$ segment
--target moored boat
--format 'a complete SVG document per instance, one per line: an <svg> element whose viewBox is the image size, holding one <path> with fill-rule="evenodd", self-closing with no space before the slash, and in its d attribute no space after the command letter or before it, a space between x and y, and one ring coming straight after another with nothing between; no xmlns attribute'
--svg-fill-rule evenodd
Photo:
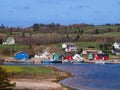
<svg viewBox="0 0 120 90"><path fill-rule="evenodd" d="M62 61L58 60L60 61L52 60L45 60L41 61L42 64L46 64L53 63L62 63Z"/></svg>

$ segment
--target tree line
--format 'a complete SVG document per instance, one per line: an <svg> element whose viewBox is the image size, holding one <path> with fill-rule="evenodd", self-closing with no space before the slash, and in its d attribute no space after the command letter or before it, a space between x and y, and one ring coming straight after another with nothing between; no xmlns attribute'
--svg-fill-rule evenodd
<svg viewBox="0 0 120 90"><path fill-rule="evenodd" d="M15 38L16 39L16 43L32 45L35 44L39 45L42 44L56 43L63 42L69 42L82 41L86 42L93 41L104 40L104 38L109 42L114 42L116 39L116 37L102 37L92 36L95 35L111 32L120 32L120 24L108 24L102 25L96 26L98 25L81 24L64 25L61 25L57 23L43 24L34 23L32 26L26 28L14 27L8 27L3 24L0 27L0 43L2 43L5 39L6 37L11 36Z"/></svg>

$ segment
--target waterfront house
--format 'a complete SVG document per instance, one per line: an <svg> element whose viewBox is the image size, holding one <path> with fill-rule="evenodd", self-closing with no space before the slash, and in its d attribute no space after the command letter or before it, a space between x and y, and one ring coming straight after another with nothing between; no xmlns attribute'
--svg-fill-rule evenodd
<svg viewBox="0 0 120 90"><path fill-rule="evenodd" d="M53 60L57 61L60 60L60 55L56 53L54 54L53 55Z"/></svg>
<svg viewBox="0 0 120 90"><path fill-rule="evenodd" d="M106 54L102 53L104 54L94 54L94 59L97 60L109 60L109 56L110 55Z"/></svg>
<svg viewBox="0 0 120 90"><path fill-rule="evenodd" d="M14 57L16 61L17 60L28 60L29 56L28 54L22 51L17 53L16 53Z"/></svg>
<svg viewBox="0 0 120 90"><path fill-rule="evenodd" d="M67 54L64 56L64 60L68 60L69 61L73 60L73 55L71 54Z"/></svg>
<svg viewBox="0 0 120 90"><path fill-rule="evenodd" d="M88 54L93 53L94 54L98 53L102 53L102 51L94 49L84 49L82 52L82 54Z"/></svg>

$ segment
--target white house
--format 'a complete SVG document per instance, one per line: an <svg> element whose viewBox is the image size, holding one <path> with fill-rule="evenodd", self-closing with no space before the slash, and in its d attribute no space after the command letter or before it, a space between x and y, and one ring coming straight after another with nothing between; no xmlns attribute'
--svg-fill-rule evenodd
<svg viewBox="0 0 120 90"><path fill-rule="evenodd" d="M63 49L67 52L73 51L77 51L78 49L76 44L74 43L63 43L62 45L62 49Z"/></svg>
<svg viewBox="0 0 120 90"><path fill-rule="evenodd" d="M114 48L116 49L120 49L120 42L115 42L113 45Z"/></svg>
<svg viewBox="0 0 120 90"><path fill-rule="evenodd" d="M15 39L12 37L8 37L5 42L3 42L4 45L8 44L9 45L15 44Z"/></svg>
<svg viewBox="0 0 120 90"><path fill-rule="evenodd" d="M120 55L120 42L115 42L113 45L114 49L110 51L114 54L119 55Z"/></svg>

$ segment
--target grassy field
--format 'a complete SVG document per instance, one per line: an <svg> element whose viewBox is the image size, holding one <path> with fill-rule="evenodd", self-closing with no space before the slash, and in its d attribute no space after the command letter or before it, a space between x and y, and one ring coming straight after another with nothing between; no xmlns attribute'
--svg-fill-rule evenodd
<svg viewBox="0 0 120 90"><path fill-rule="evenodd" d="M16 87L17 85L19 89L14 89L17 90L33 90L33 87L32 86L30 87L31 86L26 86L27 84L31 84L32 82L32 85L36 87L42 90L41 88L47 87L45 88L49 88L44 90L62 90L64 90L60 88L65 88L65 90L74 90L74 89L67 87L63 85L59 86L61 85L57 82L59 81L66 78L70 77L71 75L70 73L61 71L53 67L49 67L37 66L0 66L5 70L7 71L10 76L10 78L9 76L10 80L12 80L16 82ZM22 85L24 87L19 87L19 81L21 86ZM38 86L41 85L45 87L43 87L42 87ZM51 85L56 85L55 87ZM57 86L57 89L54 89L52 88L56 88Z"/></svg>
<svg viewBox="0 0 120 90"><path fill-rule="evenodd" d="M80 47L84 49L85 48L92 47L90 46L97 48L98 48L98 44L95 42L76 42L76 44Z"/></svg>
<svg viewBox="0 0 120 90"><path fill-rule="evenodd" d="M0 44L0 58L7 58L12 56L13 57L16 52L22 51L28 49L28 47L30 46L21 44L9 45L4 45Z"/></svg>
<svg viewBox="0 0 120 90"><path fill-rule="evenodd" d="M18 51L28 48L28 46L26 45L21 44L9 45L2 45L1 43L0 47L0 51L1 51L6 48L12 49L16 51Z"/></svg>
<svg viewBox="0 0 120 90"><path fill-rule="evenodd" d="M110 32L108 33L95 35L93 36L105 37L113 37L120 38L120 32Z"/></svg>
<svg viewBox="0 0 120 90"><path fill-rule="evenodd" d="M51 73L52 71L52 69L49 69L45 67L31 66L1 66L8 72L21 73L38 73L36 74L43 73Z"/></svg>
<svg viewBox="0 0 120 90"><path fill-rule="evenodd" d="M19 78L23 78L21 79L25 78L30 79L30 78L39 79L37 80L41 79L39 80L46 79L51 79L57 81L58 81L65 78L70 76L70 73L68 73L62 72L53 67L49 67L37 66L2 66L3 69L7 71L6 72L10 73L12 79L13 78L17 78L15 79Z"/></svg>

